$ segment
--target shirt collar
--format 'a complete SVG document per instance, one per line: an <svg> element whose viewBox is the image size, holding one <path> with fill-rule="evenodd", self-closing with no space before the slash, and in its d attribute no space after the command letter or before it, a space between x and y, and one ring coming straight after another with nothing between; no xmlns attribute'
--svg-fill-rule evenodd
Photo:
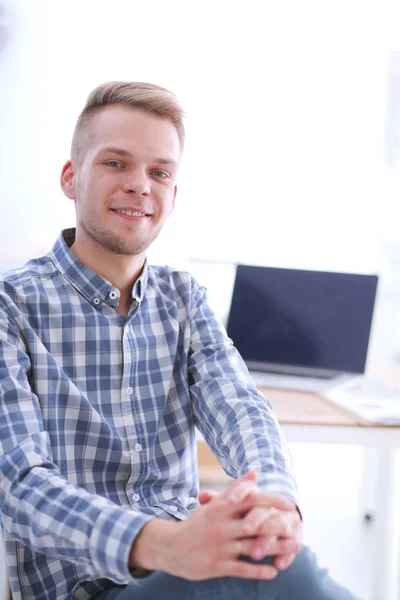
<svg viewBox="0 0 400 600"><path fill-rule="evenodd" d="M49 254L52 261L59 272L90 302L96 306L100 306L103 302L116 307L119 301L120 292L113 284L85 265L71 252L70 248L75 240L75 228L70 228L62 231ZM141 275L135 283L132 290L132 297L140 304L144 296L147 285L148 275L148 265L146 260Z"/></svg>

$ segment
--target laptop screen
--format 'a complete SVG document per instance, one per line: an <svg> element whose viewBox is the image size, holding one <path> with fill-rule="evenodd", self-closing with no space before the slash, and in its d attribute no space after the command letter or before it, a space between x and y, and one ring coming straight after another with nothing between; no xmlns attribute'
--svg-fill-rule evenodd
<svg viewBox="0 0 400 600"><path fill-rule="evenodd" d="M328 370L337 372L364 373L378 279L376 275L350 274L238 265L227 326L228 334L246 362L253 368L262 368L266 363L294 367Z"/></svg>

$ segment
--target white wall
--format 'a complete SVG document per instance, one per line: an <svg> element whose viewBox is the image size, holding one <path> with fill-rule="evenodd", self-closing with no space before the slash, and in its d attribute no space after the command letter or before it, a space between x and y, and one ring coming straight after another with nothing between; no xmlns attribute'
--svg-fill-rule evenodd
<svg viewBox="0 0 400 600"><path fill-rule="evenodd" d="M399 21L400 9L395 0L314 0L277 2L264 0L187 2L180 0L141 2L134 0L33 0L3 0L10 9L13 26L9 41L0 57L1 205L0 234L0 269L49 248L61 228L74 223L73 204L60 193L58 182L61 165L67 159L73 126L87 95L94 86L108 79L146 80L164 85L177 93L186 109L188 134L176 212L149 256L156 262L167 262L182 266L189 257L294 267L369 272L388 269L380 240L398 241L396 211L400 187L398 170L385 167L384 158L389 55L400 43ZM390 359L397 350L395 337L390 342L385 338L375 350L376 361ZM394 336L393 327L382 316L379 328ZM394 273L390 284L400 289L400 278Z"/></svg>

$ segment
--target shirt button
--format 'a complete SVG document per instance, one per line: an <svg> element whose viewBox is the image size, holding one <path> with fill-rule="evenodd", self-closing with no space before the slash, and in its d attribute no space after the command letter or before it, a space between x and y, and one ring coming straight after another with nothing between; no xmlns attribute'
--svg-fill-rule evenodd
<svg viewBox="0 0 400 600"><path fill-rule="evenodd" d="M131 387L127 387L126 390L126 394L128 395L132 395L133 391L133 388Z"/></svg>
<svg viewBox="0 0 400 600"><path fill-rule="evenodd" d="M138 443L135 446L135 451L140 452L142 449L142 445Z"/></svg>
<svg viewBox="0 0 400 600"><path fill-rule="evenodd" d="M139 494L135 493L134 493L132 497L133 499L133 501L137 502L141 499L140 498Z"/></svg>
<svg viewBox="0 0 400 600"><path fill-rule="evenodd" d="M114 300L115 299L117 298L117 293L113 291L111 291L109 295L110 298Z"/></svg>
<svg viewBox="0 0 400 600"><path fill-rule="evenodd" d="M100 303L100 299L97 297L95 297L93 301L95 305L99 305Z"/></svg>
<svg viewBox="0 0 400 600"><path fill-rule="evenodd" d="M170 506L170 510L173 512L177 512L178 510L178 509L175 505L171 505L173 506Z"/></svg>

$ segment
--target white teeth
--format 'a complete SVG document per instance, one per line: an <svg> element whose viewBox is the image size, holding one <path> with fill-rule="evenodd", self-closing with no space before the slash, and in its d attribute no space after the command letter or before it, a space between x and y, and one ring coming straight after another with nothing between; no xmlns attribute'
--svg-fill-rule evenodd
<svg viewBox="0 0 400 600"><path fill-rule="evenodd" d="M116 212L129 216L140 216L138 217L146 216L146 214L138 211L127 210L121 209L117 209Z"/></svg>

